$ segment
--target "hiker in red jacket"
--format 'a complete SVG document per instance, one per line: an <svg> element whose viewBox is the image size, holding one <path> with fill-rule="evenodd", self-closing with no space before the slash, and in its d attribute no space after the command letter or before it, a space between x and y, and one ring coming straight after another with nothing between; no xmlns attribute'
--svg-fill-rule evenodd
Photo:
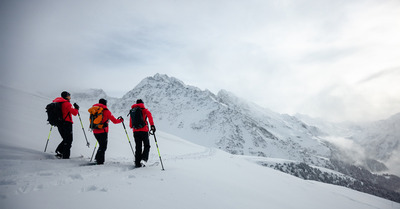
<svg viewBox="0 0 400 209"><path fill-rule="evenodd" d="M71 97L70 93L64 91L61 93L61 97L58 97L52 101L55 102L61 102L62 104L62 111L63 119L62 123L57 126L60 134L63 140L62 141L58 146L56 149L56 155L58 158L69 159L70 157L70 151L72 144L73 138L73 134L72 123L73 125L72 115L76 116L77 115L79 110L79 106L75 103L73 104L74 108L73 108L71 103L70 102Z"/></svg>
<svg viewBox="0 0 400 209"><path fill-rule="evenodd" d="M103 109L103 116L102 114L103 119L101 120L102 128L94 128L93 131L94 135L97 140L99 144L99 147L97 152L95 158L97 164L104 164L105 158L105 152L107 148L108 138L108 132L109 130L108 123L110 119L114 124L117 124L123 122L123 118L121 116L116 119L108 109L107 106L107 100L103 99L100 99L98 104L94 104L93 107L102 107Z"/></svg>
<svg viewBox="0 0 400 209"><path fill-rule="evenodd" d="M147 117L149 121L151 126L151 130L155 133L156 129L154 125L153 118L151 112L147 109L146 109L142 100L138 99L136 103L136 104L132 105L131 109L138 107L142 110L142 114L144 122L144 127L140 128L135 128L133 123L132 125L132 121L133 119L131 114L130 127L132 128L136 146L135 147L136 150L135 155L135 166L137 167L141 167L147 162L149 155L150 148L149 135L149 129L147 121ZM142 149L142 145L143 147L143 152Z"/></svg>

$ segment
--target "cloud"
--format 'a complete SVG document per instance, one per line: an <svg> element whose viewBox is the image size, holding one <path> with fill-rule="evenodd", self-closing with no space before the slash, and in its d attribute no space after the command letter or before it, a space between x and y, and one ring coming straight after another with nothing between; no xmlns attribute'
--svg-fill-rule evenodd
<svg viewBox="0 0 400 209"><path fill-rule="evenodd" d="M399 77L400 75L400 67L394 67L396 68L391 68L382 70L367 77L367 78L363 79L357 83L360 84L364 84L368 82L373 82L375 80L381 79L383 77L392 77L390 76Z"/></svg>
<svg viewBox="0 0 400 209"><path fill-rule="evenodd" d="M387 165L390 169L390 173L395 173L393 174L399 175L400 173L400 155L399 151L393 151L393 152L390 159L386 162Z"/></svg>
<svg viewBox="0 0 400 209"><path fill-rule="evenodd" d="M300 112L314 116L324 116L338 120L360 118L360 114L370 111L376 113L369 118L382 118L382 106L375 107L377 102L391 104L384 107L398 112L395 106L399 96L384 97L381 91L373 91L373 85L358 82L385 69L400 65L400 44L399 1L316 1L312 0L294 1L196 1L169 0L165 1L55 1L41 0L36 1L12 1L2 2L0 16L1 27L7 29L0 32L3 49L0 53L0 64L2 71L8 71L1 79L1 83L39 90L53 88L68 89L73 87L88 88L102 88L108 93L113 92L114 96L121 96L147 76L162 73L179 78L188 84L215 92L226 89L240 96L276 111L291 114ZM396 89L400 88L398 83L383 84L378 89L389 88ZM354 111L353 98L359 98L355 103L360 111ZM366 99L364 91L370 91ZM371 93L375 99L372 104Z"/></svg>
<svg viewBox="0 0 400 209"><path fill-rule="evenodd" d="M329 142L338 147L340 152L342 152L341 156L345 156L347 158L339 159L347 162L352 160L351 164L356 163L362 165L366 158L365 150L359 145L357 144L352 140L341 137L329 136L331 137L326 137L325 140Z"/></svg>
<svg viewBox="0 0 400 209"><path fill-rule="evenodd" d="M332 121L339 122L345 120L360 122L379 120L388 118L394 114L400 112L400 99L398 96L398 80L400 79L400 75L397 70L385 70L373 75L368 76L360 81L353 84L343 82L334 84L323 89L312 96L304 100L302 104L299 105L299 109L305 112L311 112L324 118Z"/></svg>

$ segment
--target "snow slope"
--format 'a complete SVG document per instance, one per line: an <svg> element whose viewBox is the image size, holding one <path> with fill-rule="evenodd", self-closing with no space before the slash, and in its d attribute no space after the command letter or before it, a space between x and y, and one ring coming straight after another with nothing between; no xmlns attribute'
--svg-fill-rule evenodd
<svg viewBox="0 0 400 209"><path fill-rule="evenodd" d="M106 155L106 164L101 166L78 166L89 160L95 143L93 135L87 131L88 138L92 146L87 148L78 117L74 117L74 141L72 149L72 158L68 160L55 159L52 152L60 141L57 131L52 131L47 154L42 152L50 129L45 122L46 118L44 107L51 99L36 94L8 88L0 85L0 110L2 114L0 129L0 208L7 209L88 208L202 208L278 208L282 209L295 208L322 208L326 209L351 208L375 209L400 208L400 204L345 188L311 181L306 181L257 164L251 157L232 155L219 150L194 144L183 139L166 133L161 130L157 130L157 138L166 171L161 171L160 165L150 165L159 161L153 138L149 166L145 168L133 169L133 156L123 128L120 124L110 124L109 146ZM84 110L89 107L82 106L81 115L86 125L88 116ZM128 135L132 137L130 130Z"/></svg>

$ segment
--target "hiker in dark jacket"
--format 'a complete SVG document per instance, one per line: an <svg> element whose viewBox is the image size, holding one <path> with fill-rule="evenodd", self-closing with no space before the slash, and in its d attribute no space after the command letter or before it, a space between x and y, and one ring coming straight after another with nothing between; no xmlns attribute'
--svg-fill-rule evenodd
<svg viewBox="0 0 400 209"><path fill-rule="evenodd" d="M151 112L147 109L146 109L142 100L138 99L136 103L130 108L140 107L142 111L143 119L145 122L145 126L141 128L134 128L132 123L132 119L131 117L130 124L131 129L132 127L136 146L135 147L136 150L135 155L135 166L138 167L142 167L148 160L150 148L149 135L149 129L147 119L147 117L149 121L151 126L151 131L155 132L156 130ZM142 147L143 145L143 149L142 151Z"/></svg>
<svg viewBox="0 0 400 209"><path fill-rule="evenodd" d="M114 124L117 124L123 122L123 118L121 116L117 119L115 118L107 107L107 100L103 99L100 99L98 104L93 105L93 107L102 107L103 109L103 118L100 124L104 124L102 128L97 128L93 129L93 133L99 144L99 147L97 152L95 158L97 164L104 164L105 158L105 151L107 150L108 138L108 132L109 130L108 123L110 119Z"/></svg>
<svg viewBox="0 0 400 209"><path fill-rule="evenodd" d="M74 108L73 108L71 103L70 102L71 97L70 93L64 91L61 93L61 97L59 97L53 100L53 102L62 102L62 107L61 105L62 111L63 119L62 123L57 126L60 134L63 140L62 141L58 146L56 149L56 155L58 158L69 159L70 157L70 151L72 144L73 138L73 134L72 123L73 125L72 115L76 116L78 114L79 110L79 106L75 103L73 104Z"/></svg>

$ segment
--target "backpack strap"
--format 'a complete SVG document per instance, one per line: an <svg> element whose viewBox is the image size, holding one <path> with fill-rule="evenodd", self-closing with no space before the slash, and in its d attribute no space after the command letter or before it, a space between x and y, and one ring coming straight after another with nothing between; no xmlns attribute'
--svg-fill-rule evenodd
<svg viewBox="0 0 400 209"><path fill-rule="evenodd" d="M145 127L149 125L147 122L148 116L147 118L147 114L144 110L147 108L141 108L142 110L143 115L145 116L144 121L146 125Z"/></svg>
<svg viewBox="0 0 400 209"><path fill-rule="evenodd" d="M65 122L67 117L69 116L72 121L72 115L71 117L70 112L68 112L66 116L63 118L63 122ZM60 102L61 104L61 113L63 108L62 107L62 106L64 102Z"/></svg>
<svg viewBox="0 0 400 209"><path fill-rule="evenodd" d="M65 122L67 120L65 119L69 116L72 121L72 117L69 111L64 119Z"/></svg>

